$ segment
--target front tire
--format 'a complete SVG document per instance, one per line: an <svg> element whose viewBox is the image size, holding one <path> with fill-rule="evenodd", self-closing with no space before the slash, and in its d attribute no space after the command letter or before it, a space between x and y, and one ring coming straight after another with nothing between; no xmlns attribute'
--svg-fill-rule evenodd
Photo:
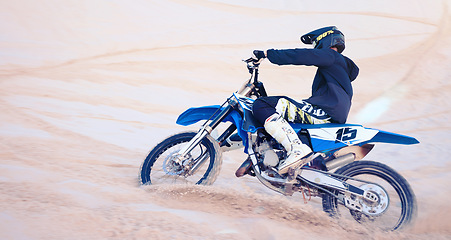
<svg viewBox="0 0 451 240"><path fill-rule="evenodd" d="M363 224L385 230L396 230L406 226L413 222L417 213L417 209L416 198L412 189L404 177L388 166L381 163L370 161L357 161L346 165L337 170L335 173L375 183L376 188L382 187L378 192L389 195L384 197L389 204L383 212L374 216L369 216L357 211L350 210L343 205L339 204L335 197L326 193L323 196L323 210L334 217L346 218L353 219ZM364 188L370 184L349 179L345 181L355 186Z"/></svg>
<svg viewBox="0 0 451 240"><path fill-rule="evenodd" d="M195 184L210 185L214 183L219 173L222 162L222 153L217 142L209 135L203 138L201 142L190 152L188 157L185 162L189 164L196 162L201 163L190 169L179 166L172 160L174 155L178 153L182 147L190 141L196 134L195 132L186 132L174 135L166 139L153 148L146 158L141 167L140 176L141 183L144 185L155 184Z"/></svg>

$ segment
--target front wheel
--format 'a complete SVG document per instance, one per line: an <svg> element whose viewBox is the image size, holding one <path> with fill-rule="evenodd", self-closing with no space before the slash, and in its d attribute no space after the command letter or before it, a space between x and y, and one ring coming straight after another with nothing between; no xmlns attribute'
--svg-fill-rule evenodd
<svg viewBox="0 0 451 240"><path fill-rule="evenodd" d="M166 139L153 148L146 158L141 167L140 178L142 184L197 184L210 185L215 181L219 173L222 161L222 155L217 142L209 135L203 138L199 144L179 163L175 161L178 156L179 151L197 134L193 132L186 132L174 135Z"/></svg>
<svg viewBox="0 0 451 240"><path fill-rule="evenodd" d="M370 192L378 199L378 203L362 203L363 211L350 210L343 205L339 203L335 197L329 194L323 194L323 210L332 216L336 217L353 219L360 223L383 230L397 230L407 225L413 221L416 216L417 210L416 199L412 189L404 177L391 168L381 163L370 161L357 161L344 166L334 173L365 181L363 182L350 179L344 180L348 183ZM338 192L333 193L338 194Z"/></svg>

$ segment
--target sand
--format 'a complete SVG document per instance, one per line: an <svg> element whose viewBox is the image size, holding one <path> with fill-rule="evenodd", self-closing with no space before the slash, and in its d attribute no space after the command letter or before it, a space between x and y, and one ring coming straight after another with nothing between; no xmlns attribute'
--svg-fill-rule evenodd
<svg viewBox="0 0 451 240"><path fill-rule="evenodd" d="M250 1L224 0L118 1L96 0L34 1L19 0L0 2L0 223L0 239L324 239L451 239L450 196L451 165L450 156L451 70L451 2L446 0L418 1L318 1ZM343 54L353 59L360 68L360 74L354 85L353 105L348 122L416 137L421 143L415 146L378 144L366 159L380 161L396 169L410 182L417 196L419 215L413 227L400 232L387 233L365 228L353 222L341 222L329 218L321 210L321 202L317 199L305 204L301 196L286 197L266 189L251 177L236 178L234 173L246 156L239 152L225 153L221 173L213 186L158 186L140 187L138 177L140 165L152 147L169 135L182 131L194 130L198 127L182 127L174 124L179 113L192 106L220 104L248 78L248 72L241 60L248 57L254 49L309 47L299 41L299 36L316 28L335 25L346 34L347 47ZM311 67L277 66L266 61L261 64L260 77L270 95L287 95L297 99L308 97L315 69Z"/></svg>

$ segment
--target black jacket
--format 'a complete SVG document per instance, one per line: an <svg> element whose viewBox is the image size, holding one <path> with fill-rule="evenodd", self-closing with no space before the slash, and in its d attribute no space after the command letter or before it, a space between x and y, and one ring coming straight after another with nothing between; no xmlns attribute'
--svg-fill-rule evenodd
<svg viewBox="0 0 451 240"><path fill-rule="evenodd" d="M267 52L267 57L271 63L282 65L304 65L311 66L313 65L318 67L312 86L312 96L304 101L321 108L337 123L345 123L351 106L351 101L353 94L351 82L356 79L359 69L355 63L350 59L331 49L293 49L279 50L269 49Z"/></svg>

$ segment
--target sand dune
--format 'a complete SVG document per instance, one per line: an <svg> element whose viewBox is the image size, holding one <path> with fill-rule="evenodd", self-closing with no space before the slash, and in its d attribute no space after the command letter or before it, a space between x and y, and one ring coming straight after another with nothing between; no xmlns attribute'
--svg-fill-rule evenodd
<svg viewBox="0 0 451 240"><path fill-rule="evenodd" d="M233 0L143 1L34 1L19 0L0 3L0 76L0 147L0 239L288 239L301 237L311 239L451 239L448 197L451 191L447 184L451 178L451 162L446 158L450 153L450 118L451 14L451 3L447 1L348 1L344 4L333 1L237 1ZM191 106L220 104L249 77L242 60L254 49L304 47L298 40L302 33L327 25L336 25L346 34L347 48L343 53L356 61L362 71L354 84L355 93L349 121L416 137L422 143L414 146L378 145L366 158L383 162L395 168L411 183L418 199L419 215L414 227L398 233L387 233L365 228L353 222L339 222L324 215L318 199L305 204L301 196L285 197L266 189L250 177L236 178L233 173L246 157L239 152L224 154L224 163L217 181L213 186L139 186L138 173L140 165L152 147L167 136L176 132L197 129L177 126L174 121L182 111ZM279 67L264 61L261 67L261 79L271 95L284 94L300 99L308 96L315 69L306 67Z"/></svg>

